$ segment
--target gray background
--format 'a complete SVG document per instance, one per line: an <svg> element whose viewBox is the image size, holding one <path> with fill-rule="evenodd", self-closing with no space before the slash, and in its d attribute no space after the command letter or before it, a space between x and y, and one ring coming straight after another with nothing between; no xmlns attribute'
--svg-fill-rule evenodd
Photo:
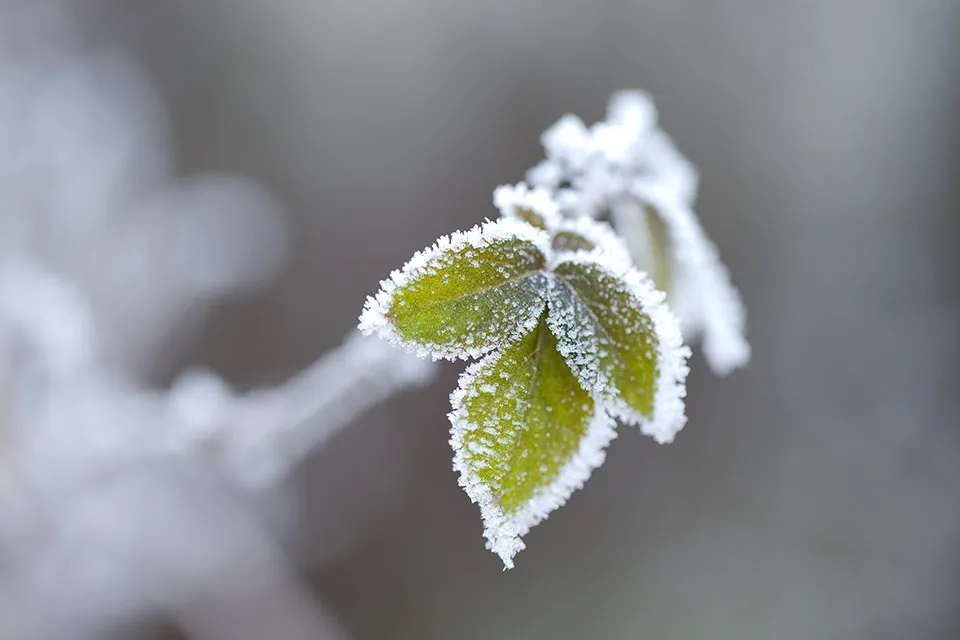
<svg viewBox="0 0 960 640"><path fill-rule="evenodd" d="M284 542L290 556L354 638L896 639L957 638L960 555L960 414L957 397L960 308L956 253L960 117L960 4L954 0L722 0L489 0L477 3L424 0L193 0L117 2L83 4L91 40L132 48L151 72L171 110L182 170L236 170L263 182L286 203L295 242L283 277L260 295L221 306L173 362L157 363L156 382L162 384L184 363L212 365L241 387L279 381L339 341L380 279L438 236L494 215L490 191L538 161L540 132L566 111L596 121L613 89L638 86L654 94L665 127L702 172L698 211L746 298L754 357L750 367L725 379L713 378L698 355L692 361L687 428L669 448L624 429L588 486L528 537L529 547L508 574L483 546L479 513L460 490L451 468L445 415L459 365L446 365L432 388L397 398L369 413L309 460L293 477Z"/></svg>

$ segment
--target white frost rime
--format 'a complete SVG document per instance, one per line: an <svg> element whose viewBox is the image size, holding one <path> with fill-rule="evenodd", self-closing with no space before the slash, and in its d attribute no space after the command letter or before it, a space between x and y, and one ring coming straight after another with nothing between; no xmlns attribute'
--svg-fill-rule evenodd
<svg viewBox="0 0 960 640"><path fill-rule="evenodd" d="M480 250L514 240L522 241L528 259L533 252L545 257L549 250L547 233L517 219L506 218L476 226L466 232L458 232L439 238L433 246L418 252L399 270L393 271L388 279L382 281L380 291L374 296L368 297L359 321L359 328L366 335L377 334L392 344L400 346L422 358L430 356L435 360L443 358L450 360L476 358L496 347L504 345L529 332L535 325L545 302L541 299L521 306L505 296L502 301L505 308L499 310L501 322L477 330L475 334L468 334L446 344L406 339L399 332L389 316L393 313L396 293L405 287L416 286L419 279L436 273L460 253L474 266L478 266L480 260L470 257L470 250ZM502 257L506 260L516 257L504 249Z"/></svg>
<svg viewBox="0 0 960 640"><path fill-rule="evenodd" d="M669 197L667 189L657 185L638 181L631 188L637 197L651 204L666 224L669 240L674 249L671 258L674 287L671 292L671 305L689 336L701 335L704 354L712 370L719 375L725 375L745 365L750 360L750 346L745 337L746 311L738 291L732 284L728 271L721 261L716 247L707 236L690 208ZM643 214L630 206L624 206L622 215L626 218Z"/></svg>
<svg viewBox="0 0 960 640"><path fill-rule="evenodd" d="M471 500L480 507L487 547L501 558L506 569L514 568L514 555L526 548L522 538L532 528L547 518L550 513L563 505L575 491L581 488L594 470L604 462L606 446L616 437L615 422L598 402L594 406L594 411L577 450L562 467L558 475L548 484L540 488L524 506L514 513L505 513L498 497L478 475L474 454L464 443L465 433L477 427L470 422L465 410L465 403L473 397L488 390L478 386L475 381L495 367L502 353L495 353L472 365L460 376L458 389L451 394L452 411L449 416L452 424L450 443L454 451L453 469L459 474L459 482ZM512 425L516 429L522 429L524 425Z"/></svg>
<svg viewBox="0 0 960 640"><path fill-rule="evenodd" d="M363 333L378 335L423 357L455 359L483 358L466 369L451 397L451 443L460 483L481 511L487 545L510 569L528 531L565 502L603 461L605 448L615 436L616 421L635 426L660 443L670 443L686 423L684 403L690 351L683 338L700 338L709 366L722 376L749 360L744 307L715 246L706 235L692 209L697 189L697 172L657 125L654 104L644 92L624 91L611 97L606 120L587 127L578 117L567 114L541 136L547 159L527 172L528 183L496 187L493 200L502 218L439 240L381 283L380 293L368 299L359 323Z"/></svg>
<svg viewBox="0 0 960 640"><path fill-rule="evenodd" d="M480 506L487 546L511 569L514 556L524 548L523 536L568 499L603 461L605 447L615 435L615 418L637 427L661 443L670 442L685 423L684 404L687 349L663 295L635 266L626 246L608 224L588 217L561 217L556 200L548 191L520 185L498 187L493 198L503 218L439 240L385 280L379 293L368 299L359 324L366 334L375 333L422 356L453 359L485 356L462 373L458 389L451 396L451 442L454 452L454 467L470 499ZM524 276L536 292L522 291L527 298L495 298L505 308L499 316L484 309L486 322L492 316L501 335L487 334L479 325L473 333L457 336L458 343L439 343L434 337L446 328L431 329L427 337L403 335L405 321L397 316L408 292L428 293L425 305L446 304L451 282L460 300L483 288L488 296L491 288L468 282L464 297L460 271L477 267L476 250L494 248L486 257L505 279L496 281L492 289L505 289L520 254L504 254L505 241L520 240L539 255L537 273ZM582 423L557 423L540 433L536 411L552 416L578 414L562 411L572 397L562 394L545 401L550 406L531 405L530 389L519 383L515 351L533 337L546 305L549 309L539 330L555 336L557 356L568 369L570 392L584 397ZM606 310L605 316L624 331L615 345L599 326L596 315L598 308L585 306L571 287L561 281L559 268L586 264L603 276L596 303ZM538 485L531 496L509 509L504 506L504 497L519 488L501 483L515 468L512 456L526 457L528 453L547 455L559 472L535 480ZM563 439L565 427L577 434L577 449L560 454L542 437ZM631 404L620 391L630 382L650 392L640 404ZM625 363L622 353L642 351L645 364L639 369ZM610 367L628 367L630 377L613 381ZM529 435L543 451L527 450ZM546 358L538 346L534 358ZM478 310L470 303L465 314ZM534 465L546 474L548 466Z"/></svg>
<svg viewBox="0 0 960 640"><path fill-rule="evenodd" d="M614 95L608 106L607 120L588 127L576 116L566 115L543 134L542 141L547 158L526 174L530 184L553 192L564 217L609 217L626 242L639 268L649 270L654 260L651 243L664 242L669 272L669 298L688 342L702 336L704 354L714 372L723 375L746 364L751 354L745 337L746 311L714 244L708 239L693 210L698 180L695 168L676 148L669 136L657 126L655 109L647 93L627 90ZM661 219L666 231L666 238L653 238L642 218L646 206Z"/></svg>
<svg viewBox="0 0 960 640"><path fill-rule="evenodd" d="M560 342L560 349L584 386L597 393L612 416L627 424L639 426L642 432L660 443L670 443L686 423L684 400L686 393L685 381L689 370L686 361L690 354L689 348L684 346L677 322L666 303L664 294L656 289L647 277L632 267L624 268L623 263L616 258L608 260L603 256L585 254L570 257L566 263L591 265L603 270L628 293L633 305L640 309L650 319L654 344L644 347L655 351L657 367L653 411L651 415L644 415L629 406L611 385L599 361L604 349L597 335L596 320L585 307L562 293L567 287L555 282L550 300L548 323ZM630 330L639 334L645 329L637 325ZM623 317L615 308L613 316Z"/></svg>
<svg viewBox="0 0 960 640"><path fill-rule="evenodd" d="M503 218L517 218L521 210L525 209L537 214L548 228L554 226L559 222L560 216L559 209L556 202L552 196L546 189L538 188L532 189L524 183L513 185L501 185L494 190L494 204L500 211Z"/></svg>

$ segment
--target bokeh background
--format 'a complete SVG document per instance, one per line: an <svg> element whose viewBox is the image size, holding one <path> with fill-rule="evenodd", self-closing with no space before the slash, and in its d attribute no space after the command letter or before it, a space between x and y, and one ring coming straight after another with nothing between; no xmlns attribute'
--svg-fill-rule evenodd
<svg viewBox="0 0 960 640"><path fill-rule="evenodd" d="M167 108L179 172L236 171L265 185L282 205L290 239L286 264L265 288L219 304L149 364L149 383L163 388L186 365L210 366L241 389L280 382L341 341L380 279L438 236L493 216L492 187L517 180L540 158L539 133L567 111L597 121L612 91L637 87L652 92L666 129L702 174L697 211L746 299L753 362L744 370L716 379L695 355L689 385L688 426L669 447L624 430L587 486L527 537L528 546L510 573L483 546L479 513L459 488L451 464L445 413L460 365L445 364L432 386L395 397L369 412L306 460L278 493L257 506L290 564L347 637L439 639L940 639L960 638L960 253L960 4L955 0L722 0L491 0L474 4L418 0L72 0L0 0L0 24L15 25L10 49L63 44L66 48L123 50L144 67ZM275 616L267 638L313 637L267 595L257 604L220 602L199 628ZM202 632L160 613L146 612L112 625L104 637L204 637Z"/></svg>

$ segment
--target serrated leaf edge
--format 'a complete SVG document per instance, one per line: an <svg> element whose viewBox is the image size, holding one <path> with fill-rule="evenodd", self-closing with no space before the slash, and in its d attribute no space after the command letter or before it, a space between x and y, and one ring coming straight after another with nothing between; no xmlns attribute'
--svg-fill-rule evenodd
<svg viewBox="0 0 960 640"><path fill-rule="evenodd" d="M656 342L657 358L657 374L652 416L645 416L628 406L609 380L602 381L601 402L611 415L626 424L639 427L641 432L652 437L660 444L670 443L686 423L684 399L686 395L685 381L689 371L687 359L690 355L690 348L685 346L676 319L667 304L665 294L657 289L647 275L632 266L625 266L621 259L601 254L581 253L569 256L566 262L573 264L586 264L594 266L621 280L651 321ZM569 360L569 354L563 356Z"/></svg>
<svg viewBox="0 0 960 640"><path fill-rule="evenodd" d="M470 397L469 390L472 382L489 367L495 367L503 352L499 350L470 365L460 376L458 387L450 396L452 411L447 415L451 422L450 443L454 451L453 468L458 474L458 481L472 502L479 505L488 549L497 554L503 562L506 570L514 567L513 557L526 547L522 538L535 526L547 518L549 514L564 504L574 492L582 487L593 471L603 463L607 446L616 436L615 422L606 412L601 402L594 398L594 414L577 451L564 465L555 479L536 493L519 512L508 515L503 511L489 487L472 472L467 461L463 437L471 426L464 416L464 401Z"/></svg>
<svg viewBox="0 0 960 640"><path fill-rule="evenodd" d="M497 241L508 239L517 239L532 242L543 255L545 260L550 256L549 234L513 217L494 221L488 221L463 232L459 231L441 237L431 246L418 252L400 269L392 271L388 278L380 282L380 290L373 296L368 296L359 319L359 329L365 335L376 335L393 345L398 346L423 358L455 360L477 358L491 351L497 345L483 345L453 350L431 344L423 344L405 339L396 330L388 318L396 290L430 269L433 262L447 252L456 251L465 247L484 248ZM532 320L522 323L511 338L515 339L535 328L539 314L531 314Z"/></svg>

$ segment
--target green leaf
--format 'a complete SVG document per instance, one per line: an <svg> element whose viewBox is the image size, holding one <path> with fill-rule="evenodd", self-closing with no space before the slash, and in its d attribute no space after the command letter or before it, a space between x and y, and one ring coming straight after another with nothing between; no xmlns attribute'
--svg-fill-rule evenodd
<svg viewBox="0 0 960 640"><path fill-rule="evenodd" d="M589 251L595 249L596 245L591 241L572 231L563 230L556 233L553 238L552 243L553 250L558 251Z"/></svg>
<svg viewBox="0 0 960 640"><path fill-rule="evenodd" d="M644 431L662 442L670 441L684 423L683 404L687 349L683 345L675 322L664 303L664 293L655 290L650 282L632 268L621 274L591 260L579 259L561 263L556 267L550 293L548 323L559 339L559 347L585 389L598 392L611 414L627 423L641 426Z"/></svg>
<svg viewBox="0 0 960 640"><path fill-rule="evenodd" d="M670 257L673 251L669 234L663 219L654 207L648 203L630 203L616 208L612 213L617 227L621 232L632 259L638 268L647 272L658 289L669 294L673 283L673 277Z"/></svg>
<svg viewBox="0 0 960 640"><path fill-rule="evenodd" d="M508 569L513 566L512 557L525 546L520 538L567 499L604 459L603 449L615 435L612 421L581 386L557 348L556 340L542 318L535 329L510 346L469 367L461 377L459 389L451 396L452 444L455 450L454 467L460 472L460 482L472 500L480 504L489 548L500 556Z"/></svg>
<svg viewBox="0 0 960 640"><path fill-rule="evenodd" d="M516 210L516 216L532 226L541 229L546 230L547 226L542 216L534 211L533 209L526 207L518 207Z"/></svg>
<svg viewBox="0 0 960 640"><path fill-rule="evenodd" d="M658 289L669 294L671 285L670 248L670 241L666 227L661 217L651 205L645 203L643 219L647 229L649 241L649 255L647 271Z"/></svg>
<svg viewBox="0 0 960 640"><path fill-rule="evenodd" d="M702 350L708 365L717 375L725 375L745 365L750 359L750 345L746 338L746 311L740 294L731 281L730 273L722 262L717 248L709 238L688 203L678 200L672 192L654 183L638 181L630 188L635 199L615 222L620 233L635 244L638 237L642 245L632 248L637 256L655 276L664 266L657 266L657 260L666 262L669 269L669 303L679 317L684 335L688 342L702 339ZM665 248L668 255L659 257L642 247L644 236L649 238L651 244ZM644 220L638 231L637 220ZM666 285L661 283L661 288L666 291Z"/></svg>
<svg viewBox="0 0 960 640"><path fill-rule="evenodd" d="M542 230L548 230L554 227L559 219L559 212L555 201L547 191L542 189L530 189L524 182L514 185L503 185L494 190L494 204L500 211L502 216L521 220L532 226Z"/></svg>
<svg viewBox="0 0 960 640"><path fill-rule="evenodd" d="M376 332L423 355L453 359L475 357L517 338L534 327L545 306L546 276L543 272L548 235L516 219L503 219L439 240L435 246L415 255L411 261L382 284L382 288L375 298L368 298L359 326L366 334Z"/></svg>

